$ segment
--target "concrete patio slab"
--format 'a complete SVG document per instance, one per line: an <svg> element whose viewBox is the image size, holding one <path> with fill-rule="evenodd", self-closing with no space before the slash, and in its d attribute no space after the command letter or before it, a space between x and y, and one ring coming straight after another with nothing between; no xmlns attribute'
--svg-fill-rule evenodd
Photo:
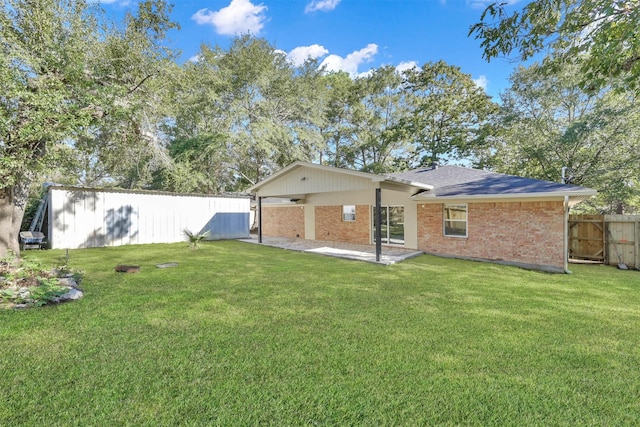
<svg viewBox="0 0 640 427"><path fill-rule="evenodd" d="M423 254L423 252L399 247L383 246L380 261L376 262L375 246L371 245L360 245L347 243L313 240L299 239L292 239L276 237L263 237L263 245L285 249L324 255L341 258L368 262L386 265L394 264L413 257ZM239 239L239 241L250 243L259 244L256 235L249 239Z"/></svg>

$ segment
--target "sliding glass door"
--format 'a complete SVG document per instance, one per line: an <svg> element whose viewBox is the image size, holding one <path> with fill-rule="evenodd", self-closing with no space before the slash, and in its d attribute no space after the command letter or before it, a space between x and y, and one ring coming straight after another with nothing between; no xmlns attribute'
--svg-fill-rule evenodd
<svg viewBox="0 0 640 427"><path fill-rule="evenodd" d="M380 223L381 237L382 244L399 245L404 245L404 206L381 206L381 219ZM379 222L376 216L375 207L372 207L373 213L373 242L376 243L376 231Z"/></svg>

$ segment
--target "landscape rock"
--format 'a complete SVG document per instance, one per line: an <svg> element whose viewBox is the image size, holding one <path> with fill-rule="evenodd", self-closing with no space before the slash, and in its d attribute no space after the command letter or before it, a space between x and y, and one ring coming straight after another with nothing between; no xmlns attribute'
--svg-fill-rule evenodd
<svg viewBox="0 0 640 427"><path fill-rule="evenodd" d="M79 299L83 297L83 292L77 289L72 288L66 293L60 296L59 299L60 301L75 300Z"/></svg>
<svg viewBox="0 0 640 427"><path fill-rule="evenodd" d="M61 286L66 286L75 288L78 284L75 279L74 279L70 277L62 277L64 278L59 278L58 281Z"/></svg>

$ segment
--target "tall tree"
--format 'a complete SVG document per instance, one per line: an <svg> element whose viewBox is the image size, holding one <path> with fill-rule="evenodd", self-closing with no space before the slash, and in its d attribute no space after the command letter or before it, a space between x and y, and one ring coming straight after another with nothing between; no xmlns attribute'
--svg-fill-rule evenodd
<svg viewBox="0 0 640 427"><path fill-rule="evenodd" d="M128 14L121 26L110 25L99 9L83 0L6 0L0 6L0 82L1 86L0 107L2 118L0 128L0 256L4 256L9 248L19 254L18 236L30 182L37 176L57 166L55 145L98 131L104 120L125 121L140 108L139 92L158 72L157 62L171 53L161 47L167 30L174 26L168 19L169 6L162 0L139 2L137 14ZM136 132L134 126L124 132Z"/></svg>
<svg viewBox="0 0 640 427"><path fill-rule="evenodd" d="M390 171L394 169L394 159L406 153L409 144L398 130L398 126L403 118L410 112L407 104L402 77L393 66L384 66L373 70L368 75L356 79L354 83L355 99L359 102L355 105L353 117L354 135L355 139L348 151L348 158L352 167L365 171L379 173Z"/></svg>
<svg viewBox="0 0 640 427"><path fill-rule="evenodd" d="M523 175L553 181L560 181L563 167L567 167L566 182L596 188L600 196L589 201L593 209L602 212L632 212L638 209L634 201L640 193L638 186L640 179L640 109L633 94L604 90L596 92L582 89L578 83L581 77L577 66L569 67L553 75L540 73L540 64L535 64L527 68L521 67L511 76L511 87L501 95L502 106L497 123L499 128L490 144L483 153L478 154L477 165L492 168L502 172Z"/></svg>
<svg viewBox="0 0 640 427"><path fill-rule="evenodd" d="M309 160L316 155L322 144L319 132L321 117L315 93L320 87L317 83L321 74L312 66L295 67L278 51L265 40L245 35L235 39L227 51L219 47L202 46L196 62L185 65L182 76L177 83L174 95L175 117L168 131L172 138L171 149L176 161L184 164L188 161L195 174L212 178L217 189L240 190L295 160ZM225 171L214 176L214 171Z"/></svg>
<svg viewBox="0 0 640 427"><path fill-rule="evenodd" d="M640 94L640 2L636 0L533 0L520 9L501 0L491 3L482 13L480 22L470 28L469 34L481 40L484 58L488 60L503 55L517 54L519 59L526 60L540 52L553 52L553 60L548 64L552 69L573 63L579 63L582 77L579 82L583 88L595 90L605 87L614 82L621 88L633 90Z"/></svg>
<svg viewBox="0 0 640 427"><path fill-rule="evenodd" d="M406 163L411 166L465 158L471 152L481 135L482 130L495 110L496 106L487 94L473 82L470 75L461 72L459 68L448 64L443 61L432 63L425 63L421 69L406 70L404 86L408 96L409 113L399 126L398 131L414 145Z"/></svg>
<svg viewBox="0 0 640 427"><path fill-rule="evenodd" d="M322 77L323 88L326 94L326 98L322 110L324 118L323 124L320 129L320 133L325 142L323 151L320 156L320 163L336 167L349 167L348 157L352 143L355 138L354 134L355 130L353 126L355 110L359 100L355 93L355 84L347 72L331 72Z"/></svg>
<svg viewBox="0 0 640 427"><path fill-rule="evenodd" d="M278 51L263 39L258 39L248 36L244 36L235 40L227 53L221 56L220 64L223 80L229 83L222 100L226 104L232 147L231 152L235 160L235 171L241 178L241 185L253 184L278 169L296 160L310 160L309 146L304 139L309 135L302 131L308 124L308 118L303 115L311 110L301 107L300 103L309 98L301 92L303 88L296 70L282 52ZM311 71L308 67L302 71Z"/></svg>

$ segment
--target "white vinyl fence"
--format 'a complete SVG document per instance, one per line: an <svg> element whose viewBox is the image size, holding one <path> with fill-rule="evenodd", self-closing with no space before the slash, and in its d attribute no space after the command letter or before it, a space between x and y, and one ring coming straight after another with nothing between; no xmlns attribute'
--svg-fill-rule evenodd
<svg viewBox="0 0 640 427"><path fill-rule="evenodd" d="M136 244L180 242L185 240L183 229L199 234L209 230L208 240L249 238L249 221L250 201L249 197L235 196L183 195L178 194L142 191L111 190L76 187L65 187L51 186L48 192L48 232L47 237L51 248L82 248Z"/></svg>

